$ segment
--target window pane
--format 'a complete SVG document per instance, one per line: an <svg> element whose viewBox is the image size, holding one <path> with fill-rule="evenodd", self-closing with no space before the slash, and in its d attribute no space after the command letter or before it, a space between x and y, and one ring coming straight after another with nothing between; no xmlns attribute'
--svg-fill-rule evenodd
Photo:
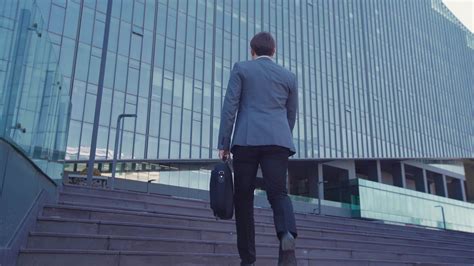
<svg viewBox="0 0 474 266"><path fill-rule="evenodd" d="M117 58L118 59L116 67L117 68L115 78L115 89L122 91L125 91L126 84L127 70L127 58L119 55Z"/></svg>
<svg viewBox="0 0 474 266"><path fill-rule="evenodd" d="M111 51L116 52L118 47L119 27L119 22L117 19L113 18L111 18L109 34L108 46L108 50Z"/></svg>
<svg viewBox="0 0 474 266"><path fill-rule="evenodd" d="M137 60L140 60L141 47L142 37L136 34L133 34L132 32L132 40L130 53L130 57Z"/></svg>
<svg viewBox="0 0 474 266"><path fill-rule="evenodd" d="M144 152L145 140L145 136L140 134L136 134L135 137L135 141L134 154L133 158L136 159L140 159L144 158Z"/></svg>
<svg viewBox="0 0 474 266"><path fill-rule="evenodd" d="M112 105L112 90L107 88L104 88L103 93L101 107L100 119L99 121L100 125L108 126L109 124L111 111Z"/></svg>
<svg viewBox="0 0 474 266"><path fill-rule="evenodd" d="M64 18L65 14L65 9L62 7L53 4L51 7L51 15L50 17L48 30L54 33L61 34L63 33Z"/></svg>
<svg viewBox="0 0 474 266"><path fill-rule="evenodd" d="M138 97L137 115L136 122L136 132L138 133L145 134L146 132L146 125L148 114L148 99L140 97Z"/></svg>
<svg viewBox="0 0 474 266"><path fill-rule="evenodd" d="M120 32L119 43L118 48L119 46L118 52L123 55L128 56L129 47L131 35L131 24L125 22L121 22L120 27Z"/></svg>
<svg viewBox="0 0 474 266"><path fill-rule="evenodd" d="M123 0L122 3L122 14L121 19L125 21L131 23L132 17L133 3L134 1L127 0Z"/></svg>
<svg viewBox="0 0 474 266"><path fill-rule="evenodd" d="M113 88L114 87L113 83L114 79L115 67L116 56L114 53L108 52L107 55L106 61L106 65L104 79L104 86L109 88Z"/></svg>
<svg viewBox="0 0 474 266"><path fill-rule="evenodd" d="M93 56L91 56L90 64L89 69L89 82L94 84L98 84L99 73L100 65L100 58Z"/></svg>
<svg viewBox="0 0 474 266"><path fill-rule="evenodd" d="M83 11L81 22L81 24L80 41L84 43L91 44L92 40L93 25L94 19L94 12L92 9L88 8L84 8Z"/></svg>
<svg viewBox="0 0 474 266"><path fill-rule="evenodd" d="M61 45L60 64L61 68L64 75L69 76L71 75L72 71L73 62L75 46L75 41L71 39L67 38L63 38L62 47Z"/></svg>
<svg viewBox="0 0 474 266"><path fill-rule="evenodd" d="M78 79L85 81L87 80L87 75L89 66L90 50L90 46L83 44L79 44L78 49L78 54L76 63L76 67L75 78Z"/></svg>
<svg viewBox="0 0 474 266"><path fill-rule="evenodd" d="M128 82L127 87L127 93L129 93L135 95L137 94L138 90L138 78L139 72L137 69L133 68L130 67L129 70Z"/></svg>
<svg viewBox="0 0 474 266"><path fill-rule="evenodd" d="M66 13L65 25L69 25L64 29L64 35L71 38L76 39L77 27L79 15L79 9L80 11L79 5L75 3L70 1L67 6Z"/></svg>
<svg viewBox="0 0 474 266"><path fill-rule="evenodd" d="M69 159L74 160L72 159L77 159L79 150L78 151L81 128L81 124L80 122L75 120L71 120L70 123L69 127L69 131L66 157L67 161Z"/></svg>
<svg viewBox="0 0 474 266"><path fill-rule="evenodd" d="M164 138L169 139L170 131L170 125L171 121L170 120L170 114L168 113L162 113L162 118L160 134L161 138Z"/></svg>
<svg viewBox="0 0 474 266"><path fill-rule="evenodd" d="M71 118L74 119L78 120L82 120L83 112L86 90L86 83L76 80L74 83L74 87L72 91L72 105Z"/></svg>
<svg viewBox="0 0 474 266"><path fill-rule="evenodd" d="M94 119L95 110L96 102L96 95L90 94L91 93L86 93L85 105L85 109L84 116L83 121L91 123L93 123Z"/></svg>
<svg viewBox="0 0 474 266"><path fill-rule="evenodd" d="M144 32L142 48L143 48L142 55L142 61L149 63L151 63L152 56L153 36L152 32L145 30Z"/></svg>
<svg viewBox="0 0 474 266"><path fill-rule="evenodd" d="M144 4L139 2L135 1L134 12L133 24L138 26L143 27L144 11Z"/></svg>
<svg viewBox="0 0 474 266"><path fill-rule="evenodd" d="M97 47L102 47L103 40L104 36L104 30L105 26L104 22L98 21L96 19L95 24L94 34L93 41L93 45ZM109 37L110 39L110 36Z"/></svg>
<svg viewBox="0 0 474 266"><path fill-rule="evenodd" d="M139 95L147 98L149 94L150 70L150 66L146 64L142 64L141 67L140 74L139 91Z"/></svg>
<svg viewBox="0 0 474 266"><path fill-rule="evenodd" d="M153 30L154 21L155 13L155 2L151 0L147 0L149 1L146 1L145 15L145 29L152 30Z"/></svg>

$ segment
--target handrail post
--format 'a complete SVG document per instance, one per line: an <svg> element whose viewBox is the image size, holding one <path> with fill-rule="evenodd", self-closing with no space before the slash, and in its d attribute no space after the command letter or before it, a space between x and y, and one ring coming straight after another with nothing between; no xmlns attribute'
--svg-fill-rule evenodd
<svg viewBox="0 0 474 266"><path fill-rule="evenodd" d="M112 191L114 189L115 185L115 178L116 170L117 156L119 144L120 136L119 136L121 132L122 132L120 127L121 123L121 120L126 117L137 117L137 115L135 114L120 114L117 119L116 133L115 138L114 153L112 167L111 187Z"/></svg>
<svg viewBox="0 0 474 266"><path fill-rule="evenodd" d="M147 194L150 194L149 187L150 183L154 182L155 181L157 180L155 179L151 179L147 181Z"/></svg>
<svg viewBox="0 0 474 266"><path fill-rule="evenodd" d="M445 218L444 207L440 205L436 205L438 206L434 206L437 207L441 208L443 222L443 226L446 231L446 222Z"/></svg>
<svg viewBox="0 0 474 266"><path fill-rule="evenodd" d="M320 194L321 196L320 190L320 186L321 184L325 184L329 182L327 181L319 181L315 184L317 184L318 198L318 213L316 214L321 215L321 199Z"/></svg>

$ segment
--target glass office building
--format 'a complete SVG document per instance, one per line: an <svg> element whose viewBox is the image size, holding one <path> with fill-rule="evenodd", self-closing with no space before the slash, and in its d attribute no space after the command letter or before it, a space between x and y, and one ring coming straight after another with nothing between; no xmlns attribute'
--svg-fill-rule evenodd
<svg viewBox="0 0 474 266"><path fill-rule="evenodd" d="M234 62L250 59L249 41L257 31L270 31L278 42L275 62L297 74L299 88L299 111L293 136L298 151L290 162L288 187L291 194L358 205L360 217L404 221L411 213L391 213L385 209L374 209L370 202L381 201L380 193L422 206L437 202L456 213L474 212L473 206L459 201L474 200L474 176L464 171L465 159L474 157L474 124L472 103L474 99L474 36L448 10L440 0L359 0L113 0L98 131L96 156L99 170L108 174L113 155L117 117L123 113L137 114L137 119L124 119L122 143L119 152L121 177L189 188L207 189L209 170L217 160L216 146L221 109L231 68ZM98 89L100 67L105 28L107 0L37 0L44 22L39 30L47 32L63 76L62 83L66 91L71 91L71 108L66 155L68 170L79 171L89 157ZM474 231L474 224L454 214L453 227ZM429 209L421 219L424 225L439 224ZM14 0L0 4L1 9L18 9ZM432 164L454 162L454 168Z"/></svg>
<svg viewBox="0 0 474 266"><path fill-rule="evenodd" d="M116 118L120 113L137 113L137 119L125 119L121 153L121 159L203 159L216 158L215 148L221 108L230 71L234 62L249 59L249 41L256 32L270 31L277 41L276 63L282 65L298 75L300 108L294 138L298 151L294 158L464 158L474 156L472 105L474 99L474 64L473 35L461 26L438 0L405 1L253 0L234 1L196 0L114 0L113 5L98 140L97 158L110 159L113 152ZM68 143L68 160L87 159L90 149L106 13L106 1L86 0L40 0L49 33L57 51L66 82L71 87L73 104Z"/></svg>

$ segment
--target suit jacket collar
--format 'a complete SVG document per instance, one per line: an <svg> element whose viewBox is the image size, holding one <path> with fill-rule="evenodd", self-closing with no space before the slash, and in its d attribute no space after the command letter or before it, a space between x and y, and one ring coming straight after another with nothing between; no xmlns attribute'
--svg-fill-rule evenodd
<svg viewBox="0 0 474 266"><path fill-rule="evenodd" d="M269 56L265 55L261 55L263 56L259 56L255 58L255 60L262 59L262 58L265 59L271 59L269 60L273 61L273 58Z"/></svg>

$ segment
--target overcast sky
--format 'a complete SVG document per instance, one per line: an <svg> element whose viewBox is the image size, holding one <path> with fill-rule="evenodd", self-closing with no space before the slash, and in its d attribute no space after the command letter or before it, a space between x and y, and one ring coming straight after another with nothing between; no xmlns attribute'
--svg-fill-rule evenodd
<svg viewBox="0 0 474 266"><path fill-rule="evenodd" d="M443 0L443 2L460 21L473 33L474 33L474 0Z"/></svg>

